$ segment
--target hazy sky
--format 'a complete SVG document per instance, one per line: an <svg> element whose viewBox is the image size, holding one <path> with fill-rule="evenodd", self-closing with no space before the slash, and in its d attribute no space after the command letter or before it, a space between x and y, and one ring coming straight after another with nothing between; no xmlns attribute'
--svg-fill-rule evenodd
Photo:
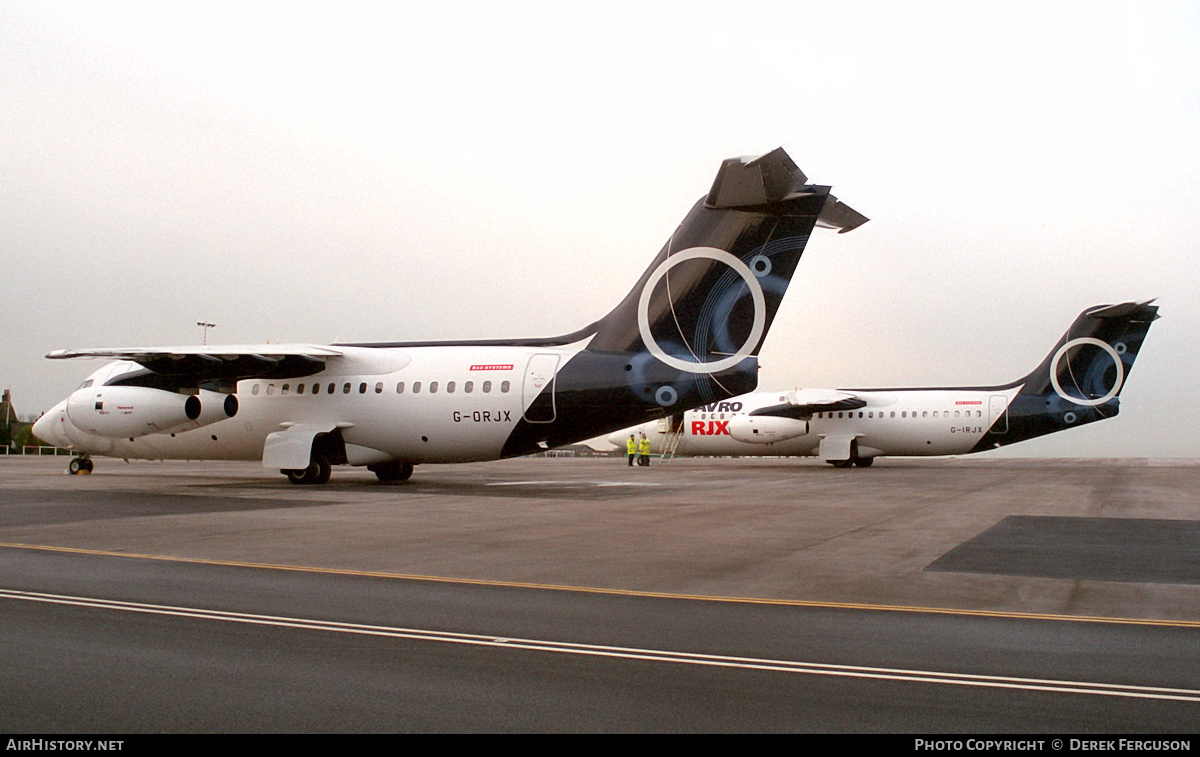
<svg viewBox="0 0 1200 757"><path fill-rule="evenodd" d="M819 233L810 244L762 354L761 388L983 384L1014 380L1038 364L1079 311L1096 304L1159 297L1161 312L1123 394L1120 418L1010 448L1026 455L1200 456L1200 404L1191 390L1200 368L1200 7L1194 3L741 3L467 4L6 2L0 5L0 251L5 289L0 301L0 380L23 415L40 413L67 394L100 363L46 361L50 349L199 343L201 320L216 322L209 343L548 336L575 330L604 314L627 292L696 199L706 193L722 159L785 147L808 176L873 220L850 234Z"/></svg>

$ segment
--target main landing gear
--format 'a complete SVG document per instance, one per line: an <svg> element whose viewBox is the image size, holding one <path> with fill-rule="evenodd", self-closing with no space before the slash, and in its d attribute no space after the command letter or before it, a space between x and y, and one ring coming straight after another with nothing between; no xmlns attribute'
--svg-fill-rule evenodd
<svg viewBox="0 0 1200 757"><path fill-rule="evenodd" d="M869 467L874 463L874 458L865 458L856 457L846 460L834 460L826 461L837 468L849 468L855 465L862 467Z"/></svg>
<svg viewBox="0 0 1200 757"><path fill-rule="evenodd" d="M325 457L314 456L309 466L304 469L281 470L281 473L285 474L290 482L295 485L317 485L327 483L330 479L332 467L329 461Z"/></svg>
<svg viewBox="0 0 1200 757"><path fill-rule="evenodd" d="M413 465L410 463L404 463L397 461L390 461L390 462L372 465L368 465L368 470L372 471L380 481L385 483L406 481L410 478L413 472Z"/></svg>
<svg viewBox="0 0 1200 757"><path fill-rule="evenodd" d="M87 457L73 457L68 465L68 473L71 475L86 475L92 473L93 469L93 461Z"/></svg>
<svg viewBox="0 0 1200 757"><path fill-rule="evenodd" d="M330 479L332 467L329 458L315 454L309 466L304 469L282 469L281 471L293 485L318 485L327 483ZM413 472L413 464L395 461L367 466L377 477L380 481L386 483L406 481L410 478Z"/></svg>
<svg viewBox="0 0 1200 757"><path fill-rule="evenodd" d="M871 466L874 461L874 457L859 457L858 439L853 439L850 444L850 454L848 459L842 460L828 460L828 462L837 468L849 468L854 465L865 468Z"/></svg>

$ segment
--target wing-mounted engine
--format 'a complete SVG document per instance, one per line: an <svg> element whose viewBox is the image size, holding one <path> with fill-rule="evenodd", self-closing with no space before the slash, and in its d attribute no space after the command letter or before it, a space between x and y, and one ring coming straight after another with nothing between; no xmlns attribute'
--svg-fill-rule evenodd
<svg viewBox="0 0 1200 757"><path fill-rule="evenodd" d="M738 441L757 444L769 444L809 434L809 420L775 416L740 415L734 417L729 423L727 428L731 436Z"/></svg>
<svg viewBox="0 0 1200 757"><path fill-rule="evenodd" d="M728 427L731 436L738 441L760 444L769 444L809 434L811 418L819 412L827 412L853 410L866 406L866 401L852 394L839 391L815 389L803 389L787 393L782 403L757 409L731 420Z"/></svg>
<svg viewBox="0 0 1200 757"><path fill-rule="evenodd" d="M78 389L68 398L66 411L71 423L83 431L106 438L134 438L161 433L174 433L208 425L235 416L239 407L235 396L200 389L196 394L183 394L165 390L138 386L92 386Z"/></svg>

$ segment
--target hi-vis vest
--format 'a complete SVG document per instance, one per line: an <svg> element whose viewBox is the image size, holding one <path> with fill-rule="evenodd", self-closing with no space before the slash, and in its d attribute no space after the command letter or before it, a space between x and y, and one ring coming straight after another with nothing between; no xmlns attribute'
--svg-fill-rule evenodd
<svg viewBox="0 0 1200 757"><path fill-rule="evenodd" d="M651 454L652 444L649 438L643 438L639 444L639 450L640 454L645 455Z"/></svg>
<svg viewBox="0 0 1200 757"><path fill-rule="evenodd" d="M634 438L631 436L627 443L627 451L630 455L634 454L638 452L638 445Z"/></svg>

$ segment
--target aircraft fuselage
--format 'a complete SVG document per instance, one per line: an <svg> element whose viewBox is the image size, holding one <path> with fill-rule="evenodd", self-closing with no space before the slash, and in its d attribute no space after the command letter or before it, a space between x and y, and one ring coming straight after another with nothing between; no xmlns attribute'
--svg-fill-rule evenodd
<svg viewBox="0 0 1200 757"><path fill-rule="evenodd" d="M46 413L51 422L39 427L50 442L89 454L135 459L187 459L262 460L267 435L300 424L330 424L339 429L352 465L398 458L411 463L484 461L505 457L505 446L520 419L549 429L555 420L553 403L545 410L545 399L538 405L539 416L529 415L534 400L546 390L552 397L556 370L578 351L500 347L421 347L405 349L341 348L347 355L329 360L324 371L298 379L253 379L236 382L237 415L200 427L119 439L88 431L101 414L138 411L103 401L121 387L103 384L141 367L127 360L109 364L92 375L92 385L76 390L78 411L68 411L69 398Z"/></svg>
<svg viewBox="0 0 1200 757"><path fill-rule="evenodd" d="M963 454L1003 443L1007 427L1007 409L1020 386L997 391L945 390L890 390L874 391L848 390L866 402L863 408L818 412L807 420L786 419L801 433L772 442L739 440L735 435L750 438L754 430L747 423L752 411L786 402L785 393L756 393L697 408L684 414L676 454L703 456L745 455L814 456L820 454L822 439L837 437L855 440L859 457L886 455L906 456ZM666 439L666 419L645 428L659 452Z"/></svg>

